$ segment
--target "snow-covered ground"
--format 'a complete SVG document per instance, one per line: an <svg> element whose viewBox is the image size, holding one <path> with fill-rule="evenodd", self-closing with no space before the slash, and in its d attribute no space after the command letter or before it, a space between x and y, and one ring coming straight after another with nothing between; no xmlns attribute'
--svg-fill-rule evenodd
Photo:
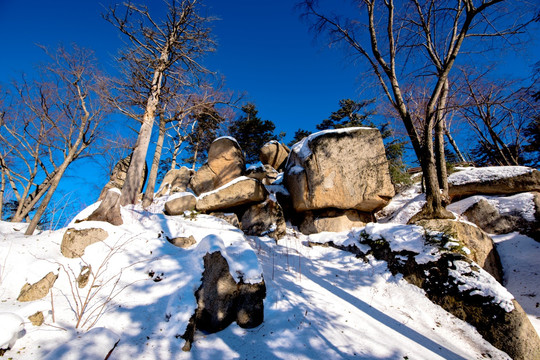
<svg viewBox="0 0 540 360"><path fill-rule="evenodd" d="M276 242L268 237L246 237L237 229L220 220L207 215L187 216L167 216L162 213L163 203L159 202L146 211L136 206L121 209L125 225L117 227L98 222L80 222L76 227L101 227L110 234L106 241L88 246L82 259L67 259L60 254L60 245L65 229L27 237L23 236L24 224L0 223L0 313L12 313L24 319L24 328L12 349L5 353L4 358L23 359L104 359L113 344L119 341L109 359L376 359L507 359L507 355L490 345L468 324L456 318L429 301L421 290L389 272L385 262L371 258L366 263L349 253L331 247L309 246L308 241L325 239L346 244L358 231L319 234L308 237L288 228L286 237ZM253 329L243 329L234 324L215 334L196 333L191 352L181 352L184 341L180 337L196 305L194 292L200 284L203 254L221 249L231 266L231 274L253 283L264 277L267 289L264 323ZM538 331L540 323L537 304L540 298L540 280L538 276L540 249L537 242L518 234L495 237L504 267L507 287L523 306ZM60 274L50 297L28 303L20 303L16 299L24 282L34 283L49 271ZM371 233L388 235L389 229L395 228L396 246L411 246L411 235L401 227L391 227L386 224L369 224ZM72 285L82 266L90 264L95 273L105 261L95 285L80 289ZM407 218L419 206L416 192L401 198L402 217ZM198 243L187 249L176 248L165 239L192 235ZM88 294L96 296L89 301L90 308L84 312L77 330L75 313ZM39 327L33 326L27 318L37 311L43 311L46 323ZM77 217L82 218L94 209L95 204ZM0 325L2 335L9 335ZM432 250L426 247L426 256Z"/></svg>

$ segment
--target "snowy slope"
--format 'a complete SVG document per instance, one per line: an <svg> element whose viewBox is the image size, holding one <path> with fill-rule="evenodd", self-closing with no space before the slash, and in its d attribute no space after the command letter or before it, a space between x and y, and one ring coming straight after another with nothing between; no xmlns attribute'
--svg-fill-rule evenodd
<svg viewBox="0 0 540 360"><path fill-rule="evenodd" d="M289 229L286 237L278 242L266 237L246 237L237 229L218 219L206 215L170 217L162 214L163 203L157 203L147 212L136 206L123 208L124 225L116 227L96 222L82 222L77 227L100 226L110 233L108 240L88 247L83 258L96 272L105 259L110 259L97 288L101 290L92 301L100 316L90 317L83 329L75 329L74 300L68 274L75 278L85 263L80 259L67 259L60 255L60 244L65 229L26 237L22 233L25 224L0 223L0 312L13 313L25 319L25 333L4 356L17 359L58 358L88 358L103 359L114 343L120 339L109 359L347 359L351 358L378 359L507 359L506 355L482 339L475 329L430 302L419 288L409 284L399 276L392 276L384 262L372 259L367 263L346 252L328 247L308 247L311 238ZM200 284L203 254L216 249L224 251L234 277L241 273L246 281L259 281L262 273L267 287L264 323L255 329L242 329L234 324L223 331L213 334L196 333L191 353L181 352L184 340L179 337L195 307L194 291ZM21 304L15 300L23 284L39 280L48 270L60 274L53 290L54 316L51 298ZM174 247L164 238L193 235L198 242L187 250ZM346 233L324 233L311 236L346 242L357 230ZM34 327L27 318L39 310L45 313L45 325ZM526 283L528 294L540 294L538 283ZM389 226L370 224L372 232L388 231ZM520 292L517 279L508 278L517 288L511 292ZM77 216L83 219L97 204ZM528 246L527 251L535 251L538 260L539 249ZM85 331L95 321L93 331ZM520 247L521 242L513 242L511 246ZM79 289L83 299L87 291ZM499 245L508 242L500 239Z"/></svg>

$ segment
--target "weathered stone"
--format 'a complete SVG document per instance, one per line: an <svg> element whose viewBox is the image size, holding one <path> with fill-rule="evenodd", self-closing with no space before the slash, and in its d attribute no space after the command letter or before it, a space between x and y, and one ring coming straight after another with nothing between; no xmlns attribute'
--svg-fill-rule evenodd
<svg viewBox="0 0 540 360"><path fill-rule="evenodd" d="M197 199L192 193L182 193L182 195L166 202L164 206L165 213L168 215L182 215L186 211L190 211L196 209Z"/></svg>
<svg viewBox="0 0 540 360"><path fill-rule="evenodd" d="M213 172L217 175L218 179L215 185L215 189L225 184L240 176L242 176L245 170L245 158L239 145L233 138L223 137L215 140L210 146L208 153L208 165Z"/></svg>
<svg viewBox="0 0 540 360"><path fill-rule="evenodd" d="M208 164L204 164L204 165L200 167L192 177L189 184L189 188L193 190L195 194L199 195L203 193L211 191L216 188L216 184L218 183L218 178L216 173L210 168Z"/></svg>
<svg viewBox="0 0 540 360"><path fill-rule="evenodd" d="M469 207L463 214L467 219L469 221L475 224L487 233L494 234L503 234L512 232L518 230L525 221L518 216L512 215L501 215L498 210L485 199L481 199L476 203Z"/></svg>
<svg viewBox="0 0 540 360"><path fill-rule="evenodd" d="M323 232L337 232L349 230L355 227L362 227L372 220L372 216L368 213L364 213L354 210L324 209L326 210L308 211L298 215L302 218L299 226L299 230L306 235Z"/></svg>
<svg viewBox="0 0 540 360"><path fill-rule="evenodd" d="M374 212L386 205L394 194L394 190L390 177L383 143L379 130L372 128L348 128L313 134L294 146L289 157L285 171L285 184L291 195L294 209L298 212L330 208L347 209L353 209L364 212Z"/></svg>
<svg viewBox="0 0 540 360"><path fill-rule="evenodd" d="M223 220L235 227L240 228L240 223L238 217L235 213L214 212L213 212L208 215L210 215Z"/></svg>
<svg viewBox="0 0 540 360"><path fill-rule="evenodd" d="M114 188L109 190L97 209L87 218L81 221L104 221L116 226L124 224L121 215L120 203L119 202L121 192L118 188Z"/></svg>
<svg viewBox="0 0 540 360"><path fill-rule="evenodd" d="M156 197L160 197L164 195L168 195L180 192L185 192L194 173L194 171L186 167L182 167L179 169L173 169L168 171L164 177L158 192L157 191Z"/></svg>
<svg viewBox="0 0 540 360"><path fill-rule="evenodd" d="M265 185L270 185L274 183L278 178L279 174L274 168L269 165L264 165L257 167L251 168L246 170L245 176L256 179L260 181Z"/></svg>
<svg viewBox="0 0 540 360"><path fill-rule="evenodd" d="M197 203L197 210L203 212L208 212L231 209L238 206L261 202L266 198L267 192L262 184L257 180L245 177L241 177L234 180L225 186L208 193L199 196Z"/></svg>
<svg viewBox="0 0 540 360"><path fill-rule="evenodd" d="M188 248L193 245L197 243L196 239L191 235L188 237L183 237L167 238L168 241L175 246L182 248Z"/></svg>
<svg viewBox="0 0 540 360"><path fill-rule="evenodd" d="M47 274L40 280L33 284L26 283L22 288L18 297L17 300L21 302L26 302L38 300L43 298L47 295L49 291L53 286L59 275L54 274L52 271Z"/></svg>
<svg viewBox="0 0 540 360"><path fill-rule="evenodd" d="M492 239L483 231L477 227L466 223L456 221L439 219L432 220L423 220L415 224L431 230L441 232L457 240L464 246L468 248L472 253L464 255L475 262L490 274L498 281L502 283L503 274L500 259Z"/></svg>
<svg viewBox="0 0 540 360"><path fill-rule="evenodd" d="M263 146L260 151L259 160L265 165L269 165L275 169L279 169L285 165L285 161L289 155L290 149L286 146L276 141L270 141Z"/></svg>
<svg viewBox="0 0 540 360"><path fill-rule="evenodd" d="M107 193L110 189L115 188L122 189L126 178L128 169L131 161L131 154L118 162L113 169L109 182L105 185L100 194L98 200L103 200ZM141 192L144 186L146 179L148 171L146 163L145 163L140 187L139 192Z"/></svg>
<svg viewBox="0 0 540 360"><path fill-rule="evenodd" d="M244 328L250 328L255 327L262 323L264 317L263 300L266 294L266 290L264 282L253 284L236 283L229 271L229 265L219 251L204 255L204 269L201 286L196 293L198 307L196 311L196 324L197 328L211 333L222 330L234 321L237 321L238 325Z"/></svg>
<svg viewBox="0 0 540 360"><path fill-rule="evenodd" d="M494 167L490 168L476 168L463 171L463 173L459 172L450 175L448 179L449 187L449 196L452 201L473 195L478 195L482 194L489 195L495 195L514 194L524 192L540 191L540 172L535 169L529 169L522 167ZM514 168L517 175L502 177L498 174L503 173L500 169L508 170ZM467 180L463 181L464 174L471 174ZM475 173L482 173L482 176L474 176Z"/></svg>
<svg viewBox="0 0 540 360"><path fill-rule="evenodd" d="M34 326L41 326L44 322L44 316L42 312L40 310L32 315L28 316L28 318Z"/></svg>
<svg viewBox="0 0 540 360"><path fill-rule="evenodd" d="M102 241L108 237L108 233L104 230L100 228L77 229L69 228L66 231L62 239L61 248L61 252L65 257L72 258L83 257L85 248L90 245L97 242Z"/></svg>
<svg viewBox="0 0 540 360"><path fill-rule="evenodd" d="M250 206L243 214L241 220L241 228L245 234L259 236L267 235L277 240L283 237L286 233L286 224L281 206L276 202L268 199L262 203L261 203Z"/></svg>
<svg viewBox="0 0 540 360"><path fill-rule="evenodd" d="M83 266L76 280L77 284L79 288L83 288L88 284L89 278L92 272L92 268L91 265L87 265L89 266Z"/></svg>

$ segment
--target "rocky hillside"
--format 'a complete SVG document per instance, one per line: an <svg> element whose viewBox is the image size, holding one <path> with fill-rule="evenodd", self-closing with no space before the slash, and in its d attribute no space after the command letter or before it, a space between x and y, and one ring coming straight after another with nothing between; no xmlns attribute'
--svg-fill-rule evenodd
<svg viewBox="0 0 540 360"><path fill-rule="evenodd" d="M67 228L24 237L25 224L1 222L0 261L0 351L5 358L24 359L118 359L237 358L260 359L373 358L396 359L540 359L540 311L538 306L540 291L538 225L540 221L540 176L537 170L522 167L464 168L449 177L452 204L448 206L457 219L407 223L424 203L418 184L395 196L389 176L380 134L375 129L357 128L316 133L290 149L274 141L261 149L261 166L247 168L240 148L233 138L220 138L211 145L208 162L195 173L185 168L169 171L149 208L139 205L104 210L121 189L125 162L121 162L96 203L78 214Z"/></svg>

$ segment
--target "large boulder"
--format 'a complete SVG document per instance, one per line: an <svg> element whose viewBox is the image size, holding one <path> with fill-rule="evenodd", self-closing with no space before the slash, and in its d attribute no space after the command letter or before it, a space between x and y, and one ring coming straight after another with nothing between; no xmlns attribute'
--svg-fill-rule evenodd
<svg viewBox="0 0 540 360"><path fill-rule="evenodd" d="M33 284L26 283L22 288L18 297L17 300L21 302L26 302L38 300L43 298L47 295L57 279L59 275L52 273L54 272L49 272L41 279L37 282Z"/></svg>
<svg viewBox="0 0 540 360"><path fill-rule="evenodd" d="M353 209L364 212L374 212L385 206L394 194L394 189L391 181L381 133L375 128L348 128L315 133L295 145L292 149L285 171L285 184L291 195L294 209L298 212L330 208L345 209Z"/></svg>
<svg viewBox="0 0 540 360"><path fill-rule="evenodd" d="M363 213L356 210L324 209L325 210L307 211L299 215L302 217L298 226L299 230L306 235L324 232L339 232L349 230L355 227L362 227L372 220L371 214L367 213Z"/></svg>
<svg viewBox="0 0 540 360"><path fill-rule="evenodd" d="M522 166L501 166L497 167L473 168L463 170L452 174L448 177L449 191L449 195L452 200L479 194L492 195L514 194L524 192L540 191L540 172L535 169Z"/></svg>
<svg viewBox="0 0 540 360"><path fill-rule="evenodd" d="M108 233L104 230L100 228L95 228L79 229L68 228L63 236L61 246L61 253L66 257L71 258L75 258L83 256L86 247L94 243L105 240L108 236Z"/></svg>
<svg viewBox="0 0 540 360"><path fill-rule="evenodd" d="M166 202L164 206L164 210L167 215L182 215L186 211L195 210L197 203L197 198L191 193L185 192L177 195L172 199Z"/></svg>
<svg viewBox="0 0 540 360"><path fill-rule="evenodd" d="M495 206L491 204L485 199L480 199L480 200L468 208L463 214L467 219L469 221L475 224L487 233L494 234L503 234L515 231L522 227L523 219L518 216L509 214L507 215L501 215Z"/></svg>
<svg viewBox="0 0 540 360"><path fill-rule="evenodd" d="M121 160L115 165L111 174L109 182L105 185L100 194L98 200L103 200L107 193L109 189L115 188L122 189L126 178L128 169L131 161L132 154ZM146 179L148 171L146 163L144 165L144 170L142 175L140 188L138 192L141 192L144 186Z"/></svg>
<svg viewBox="0 0 540 360"><path fill-rule="evenodd" d="M285 165L285 161L289 155L290 149L286 146L276 141L271 141L262 146L260 151L259 158L263 165L270 165L273 169L279 169Z"/></svg>
<svg viewBox="0 0 540 360"><path fill-rule="evenodd" d="M194 171L183 166L179 169L172 169L167 172L156 195L158 197L186 191Z"/></svg>
<svg viewBox="0 0 540 360"><path fill-rule="evenodd" d="M265 185L270 185L277 181L279 177L279 172L271 166L266 164L262 166L251 167L246 170L245 176L256 179L260 181Z"/></svg>
<svg viewBox="0 0 540 360"><path fill-rule="evenodd" d="M218 188L238 177L242 176L245 171L245 158L239 145L235 139L228 137L222 137L215 140L210 146L208 153L208 161L195 173L191 179L189 187L198 195Z"/></svg>
<svg viewBox="0 0 540 360"><path fill-rule="evenodd" d="M266 287L264 281L252 284L241 281L237 283L231 275L227 261L219 251L211 252L203 256L204 268L200 287L195 293L197 301L197 308L185 333L181 336L187 341L182 349L186 352L190 350L196 328L211 333L222 330L235 321L241 328L252 328L262 324L264 317L264 305L263 301L266 295Z"/></svg>
<svg viewBox="0 0 540 360"><path fill-rule="evenodd" d="M503 274L500 259L493 241L486 233L476 226L462 222L444 219L435 219L433 220L424 220L420 221L416 224L430 230L444 233L454 239L458 240L460 244L470 250L470 253L465 253L466 257L474 261L498 281L502 284Z"/></svg>
<svg viewBox="0 0 540 360"><path fill-rule="evenodd" d="M261 203L250 206L243 214L241 220L241 229L248 235L262 236L267 235L277 240L283 237L286 233L286 224L282 208L277 202L270 199L268 199Z"/></svg>
<svg viewBox="0 0 540 360"><path fill-rule="evenodd" d="M116 188L112 188L107 191L105 196L96 210L85 219L76 222L85 221L104 221L116 226L123 224L123 220L121 214L121 209L119 199L120 199L121 191Z"/></svg>
<svg viewBox="0 0 540 360"><path fill-rule="evenodd" d="M254 179L245 177L239 177L222 187L207 193L201 194L198 198L196 209L201 212L208 212L232 209L239 206L262 202L267 197L267 192L263 185L258 181Z"/></svg>

